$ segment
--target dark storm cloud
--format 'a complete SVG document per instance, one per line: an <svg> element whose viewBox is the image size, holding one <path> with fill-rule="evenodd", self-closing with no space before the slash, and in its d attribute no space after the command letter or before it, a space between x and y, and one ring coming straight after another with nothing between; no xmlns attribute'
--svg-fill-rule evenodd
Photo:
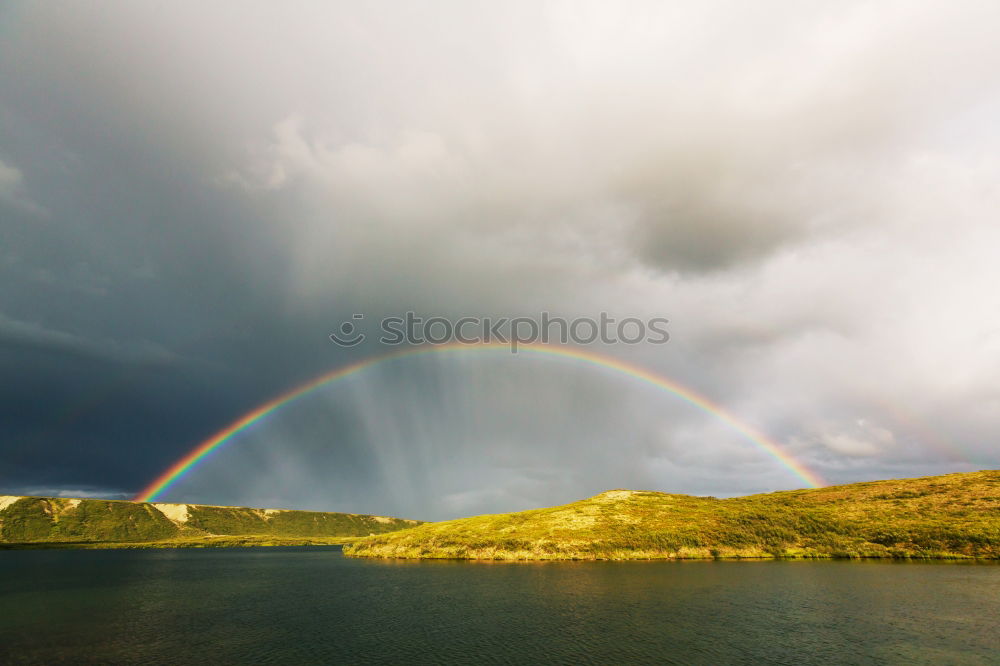
<svg viewBox="0 0 1000 666"><path fill-rule="evenodd" d="M268 212L219 196L204 162L225 153L226 142L182 110L191 106L178 94L157 106L165 78L152 75L163 61L127 33L135 26L113 8L94 14L20 7L19 30L6 41L2 81L5 172L3 204L3 243L0 247L0 346L5 379L3 413L5 452L0 478L5 488L98 486L130 493L227 419L339 358L325 340L326 312L311 322L282 325L281 280L288 266L280 246L264 233ZM44 193L47 216L37 215L23 203Z"/></svg>
<svg viewBox="0 0 1000 666"><path fill-rule="evenodd" d="M0 17L0 358L4 375L2 487L136 489L188 448L263 400L341 363L383 351L371 344L345 352L326 341L329 330L358 311L370 322L411 309L426 315L613 315L670 317L672 341L665 349L605 349L691 385L770 433L803 460L840 480L995 462L986 440L995 423L998 320L993 303L996 192L997 10L981 3L932 6L854 3L561 4L457 2L429 8L418 3L173 4L11 5ZM397 366L359 381L370 394L334 405L277 416L246 446L185 483L186 498L199 501L295 504L433 517L559 501L612 486L641 485L719 494L795 485L782 470L708 417L595 374L560 374L543 362L507 377L496 367L442 360L441 366ZM933 417L935 435L895 407L933 413L944 403L949 417ZM948 459L938 441L951 442L963 455Z"/></svg>

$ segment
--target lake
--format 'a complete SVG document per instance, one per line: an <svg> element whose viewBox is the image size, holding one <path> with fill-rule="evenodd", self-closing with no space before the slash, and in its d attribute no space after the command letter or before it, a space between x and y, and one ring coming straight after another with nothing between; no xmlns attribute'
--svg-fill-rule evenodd
<svg viewBox="0 0 1000 666"><path fill-rule="evenodd" d="M278 663L643 663L716 664L905 663L1000 663L1000 566L994 564L819 561L560 562L530 563L359 560L343 557L336 547L296 548L0 551L0 663L156 663L171 664Z"/></svg>

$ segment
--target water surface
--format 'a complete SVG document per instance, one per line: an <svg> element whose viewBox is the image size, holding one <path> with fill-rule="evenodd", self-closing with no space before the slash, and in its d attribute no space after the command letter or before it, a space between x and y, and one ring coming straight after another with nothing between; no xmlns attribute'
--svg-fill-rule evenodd
<svg viewBox="0 0 1000 666"><path fill-rule="evenodd" d="M507 563L363 560L343 557L336 547L227 549L0 551L0 663L282 663L387 663L440 662L489 663L676 663L680 664L765 663L1000 663L1000 565L966 563L818 562L605 562Z"/></svg>

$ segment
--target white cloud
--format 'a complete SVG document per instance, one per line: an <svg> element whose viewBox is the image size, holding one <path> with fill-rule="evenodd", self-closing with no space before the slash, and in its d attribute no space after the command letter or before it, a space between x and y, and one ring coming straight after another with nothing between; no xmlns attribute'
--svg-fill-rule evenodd
<svg viewBox="0 0 1000 666"><path fill-rule="evenodd" d="M105 488L96 488L87 486L71 487L28 486L11 489L6 491L14 495L22 496L94 499L106 499L117 500L130 499L132 495L117 489Z"/></svg>
<svg viewBox="0 0 1000 666"><path fill-rule="evenodd" d="M453 43L433 40L437 28L415 19L406 35L388 16L355 16L360 31L388 48L360 56L371 83L354 88L353 110L393 100L377 112L355 115L326 90L276 123L242 174L301 203L279 229L298 248L290 289L313 305L337 298L369 303L530 310L538 302L585 313L614 308L673 319L670 355L637 352L639 361L694 382L821 466L856 457L887 459L898 454L890 428L811 425L817 411L842 424L865 414L876 421L891 420L880 405L897 401L930 406L964 396L953 419L988 432L985 419L970 406L994 399L998 315L990 289L1000 278L993 254L1000 168L991 156L1000 134L970 112L1000 100L993 73L1000 64L1000 47L994 38L1000 11L982 4L929 7L906 3L813 5L715 3L693 6L551 4L513 40L480 24L482 7L453 16L467 40L490 44L470 58L452 58ZM966 433L956 445L980 456L989 446ZM490 18L505 29L525 19L518 9ZM674 441L689 441L687 422L675 425ZM963 429L944 425L946 439Z"/></svg>
<svg viewBox="0 0 1000 666"><path fill-rule="evenodd" d="M871 423L864 419L859 419L853 423L849 424L826 423L819 426L816 437L822 444L838 454L850 457L870 457L886 453L897 443L894 434L888 429Z"/></svg>
<svg viewBox="0 0 1000 666"><path fill-rule="evenodd" d="M0 313L0 341L8 345L13 345L62 354L80 355L97 359L128 363L149 364L163 364L178 361L179 357L169 350L154 342L133 340L124 342L110 339L92 339L79 334L48 327L38 322L13 319Z"/></svg>
<svg viewBox="0 0 1000 666"><path fill-rule="evenodd" d="M47 211L28 197L26 193L23 174L20 170L0 159L0 202L7 204L30 214L43 217L48 215Z"/></svg>

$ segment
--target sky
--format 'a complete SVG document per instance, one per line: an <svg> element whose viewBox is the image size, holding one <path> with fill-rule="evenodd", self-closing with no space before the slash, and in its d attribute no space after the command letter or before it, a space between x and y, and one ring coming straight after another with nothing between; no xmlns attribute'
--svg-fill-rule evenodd
<svg viewBox="0 0 1000 666"><path fill-rule="evenodd" d="M587 347L692 388L767 436L829 484L1000 468L1000 223L1000 5L993 2L446 2L3 3L0 18L0 493L130 498L193 447L261 403L334 368L392 351L374 337L347 349L327 337L356 313L369 325L387 316L597 317L669 318L669 343ZM228 442L163 496L170 501L344 511L436 519L553 505L621 487L724 496L802 487L803 481L718 418L620 373L541 355L441 353L383 363L295 400Z"/></svg>

